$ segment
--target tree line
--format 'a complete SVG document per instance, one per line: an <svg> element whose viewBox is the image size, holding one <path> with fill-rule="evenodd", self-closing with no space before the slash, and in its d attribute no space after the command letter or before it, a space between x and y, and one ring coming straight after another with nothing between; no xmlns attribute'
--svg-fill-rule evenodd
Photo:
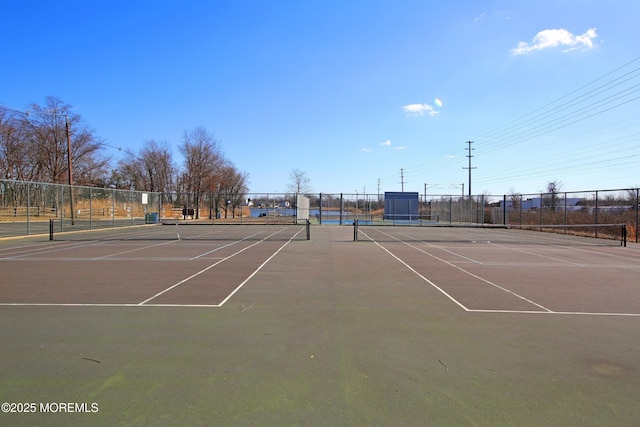
<svg viewBox="0 0 640 427"><path fill-rule="evenodd" d="M178 147L183 159L182 164L177 164L166 144L148 139L137 152L125 148L126 156L114 164L105 152L108 145L88 126L72 107L56 97L47 97L42 105L32 103L26 112L0 107L0 177L13 180L68 184L71 169L72 183L76 185L130 189L163 193L164 201L170 203L200 205L200 199L205 197L209 200L225 199L225 203L232 199L241 199L248 190L248 174L240 171L224 154L216 138L202 126L184 131Z"/></svg>

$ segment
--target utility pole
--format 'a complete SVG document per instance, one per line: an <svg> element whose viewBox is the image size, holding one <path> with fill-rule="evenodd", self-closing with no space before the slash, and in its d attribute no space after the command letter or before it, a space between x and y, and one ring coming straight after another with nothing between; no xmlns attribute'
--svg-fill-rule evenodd
<svg viewBox="0 0 640 427"><path fill-rule="evenodd" d="M401 175L401 191L404 192L404 179L403 170L402 168L400 169Z"/></svg>
<svg viewBox="0 0 640 427"><path fill-rule="evenodd" d="M423 213L425 217L426 217L426 213L425 215L424 212L426 212L427 204L427 183L424 183L424 198L423 200L424 204Z"/></svg>
<svg viewBox="0 0 640 427"><path fill-rule="evenodd" d="M468 146L469 147L465 149L468 150L468 155L465 157L468 157L468 167L463 167L463 169L468 169L468 191L469 199L471 199L472 193L471 187L472 177L471 179L472 173L472 169L476 169L476 167L472 167L471 164L473 155L472 154L472 150L475 150L470 145L474 142L472 141L467 141Z"/></svg>

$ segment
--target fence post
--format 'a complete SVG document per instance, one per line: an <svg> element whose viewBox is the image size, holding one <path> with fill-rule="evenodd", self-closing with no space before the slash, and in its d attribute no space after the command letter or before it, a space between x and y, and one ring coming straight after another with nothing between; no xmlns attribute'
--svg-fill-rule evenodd
<svg viewBox="0 0 640 427"><path fill-rule="evenodd" d="M567 213L567 192L565 192L564 195L564 225L567 225L568 216ZM565 235L567 230L565 227Z"/></svg>
<svg viewBox="0 0 640 427"><path fill-rule="evenodd" d="M93 192L93 188L90 188L89 191L89 229L93 229L92 228L93 211L92 206Z"/></svg>
<svg viewBox="0 0 640 427"><path fill-rule="evenodd" d="M640 219L638 212L640 209L638 209L638 207L640 200L640 189L638 188L636 188L636 243L638 243L638 223Z"/></svg>
<svg viewBox="0 0 640 427"><path fill-rule="evenodd" d="M503 217L503 225L506 226L507 224L507 197L505 193L503 196L503 213L502 211Z"/></svg>
<svg viewBox="0 0 640 427"><path fill-rule="evenodd" d="M30 235L31 233L30 222L30 183L27 183L27 235Z"/></svg>
<svg viewBox="0 0 640 427"><path fill-rule="evenodd" d="M595 220L594 222L597 226L598 222L598 192L596 189L595 194ZM598 238L598 227L595 227L595 237Z"/></svg>

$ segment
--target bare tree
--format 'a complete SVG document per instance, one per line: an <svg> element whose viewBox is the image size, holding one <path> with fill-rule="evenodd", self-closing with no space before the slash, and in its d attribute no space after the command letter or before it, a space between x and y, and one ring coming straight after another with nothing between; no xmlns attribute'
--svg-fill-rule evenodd
<svg viewBox="0 0 640 427"><path fill-rule="evenodd" d="M169 195L174 189L173 177L175 173L175 169L170 151L166 146L162 146L153 140L148 140L137 154L127 150L127 157L119 161L118 166L118 170L114 172L114 179L118 181L121 179L127 184L134 187L135 189L154 192L162 192Z"/></svg>
<svg viewBox="0 0 640 427"><path fill-rule="evenodd" d="M118 162L117 169L113 170L111 178L112 184L117 188L123 188L128 189L132 188L144 190L146 186L145 179L143 175L144 171L144 165L139 156L134 152L126 149L126 157Z"/></svg>
<svg viewBox="0 0 640 427"><path fill-rule="evenodd" d="M221 185L220 190L225 196L225 218L228 214L228 208L232 208L232 215L235 216L235 208L242 205L244 198L244 196L248 190L247 185L247 175L237 170L233 164L229 163L223 168L221 176Z"/></svg>
<svg viewBox="0 0 640 427"><path fill-rule="evenodd" d="M159 146L153 140L145 147L142 154L145 159L145 164L147 172L150 176L154 176L153 191L158 191L169 194L175 190L175 184L174 179L176 168L173 162L171 153L167 146Z"/></svg>
<svg viewBox="0 0 640 427"><path fill-rule="evenodd" d="M202 195L210 195L210 207L219 210L218 198L222 197L234 207L240 205L247 191L248 175L241 172L225 158L214 136L201 126L184 132L179 149L185 160L180 171L175 167L169 148L152 140L147 141L139 152L127 151L127 156L118 162L115 168L110 167L109 160L100 154L105 144L94 135L93 131L83 124L81 117L73 112L71 107L55 97L48 97L43 105L31 104L29 114L6 108L0 108L0 178L13 178L18 180L67 183L71 172L74 184L134 189L162 193L172 202L174 194L181 202L198 208Z"/></svg>
<svg viewBox="0 0 640 427"><path fill-rule="evenodd" d="M547 183L546 190L542 198L542 206L551 210L554 211L558 206L560 198L559 199L559 194L563 185L561 181L555 180Z"/></svg>
<svg viewBox="0 0 640 427"><path fill-rule="evenodd" d="M224 164L224 158L219 147L217 141L212 134L202 127L197 127L192 130L184 132L182 142L179 148L184 158L184 169L182 175L182 179L186 192L193 194L194 198L194 205L198 207L202 195L207 189L207 185L210 181L219 171Z"/></svg>
<svg viewBox="0 0 640 427"><path fill-rule="evenodd" d="M516 192L514 188L510 188L509 193L509 200L511 203L511 210L516 211L520 209L521 202L522 198L522 194L517 192Z"/></svg>
<svg viewBox="0 0 640 427"><path fill-rule="evenodd" d="M287 192L298 194L303 194L310 193L312 190L310 183L310 179L304 171L294 168L290 173L289 178L290 180L287 186Z"/></svg>
<svg viewBox="0 0 640 427"><path fill-rule="evenodd" d="M106 177L108 169L108 159L101 155L102 143L94 134L92 130L84 125L80 116L72 112L72 107L64 103L56 97L47 97L44 105L32 104L30 116L22 118L26 139L31 151L36 157L33 164L35 174L34 178L44 181L58 183L68 183L69 172L68 165L72 164L73 179L75 183L85 185L94 185ZM67 125L70 142L70 153L67 138ZM71 156L71 163L67 160Z"/></svg>
<svg viewBox="0 0 640 427"><path fill-rule="evenodd" d="M16 116L16 112L7 111L0 109L0 178L23 180L27 180L31 179L30 173L33 169L29 151L27 148L26 139L24 132L23 121Z"/></svg>
<svg viewBox="0 0 640 427"><path fill-rule="evenodd" d="M640 199L639 195L640 191L637 186L636 188L626 190L626 197L628 201L631 205L632 206L632 210L637 211L640 200Z"/></svg>

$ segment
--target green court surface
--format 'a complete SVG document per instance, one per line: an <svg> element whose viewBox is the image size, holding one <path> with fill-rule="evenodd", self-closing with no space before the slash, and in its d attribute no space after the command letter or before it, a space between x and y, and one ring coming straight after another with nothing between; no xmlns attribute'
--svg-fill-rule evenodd
<svg viewBox="0 0 640 427"><path fill-rule="evenodd" d="M375 229L364 229L372 239L354 242L351 226L314 226L309 240L249 239L243 241L193 240L47 242L45 238L0 241L0 356L0 400L3 404L0 425L195 426L576 426L635 425L640 417L640 295L638 288L640 248L636 243L627 247L511 241L509 236L495 239L472 231L422 230L419 238L375 239ZM403 229L383 229L387 236Z"/></svg>

